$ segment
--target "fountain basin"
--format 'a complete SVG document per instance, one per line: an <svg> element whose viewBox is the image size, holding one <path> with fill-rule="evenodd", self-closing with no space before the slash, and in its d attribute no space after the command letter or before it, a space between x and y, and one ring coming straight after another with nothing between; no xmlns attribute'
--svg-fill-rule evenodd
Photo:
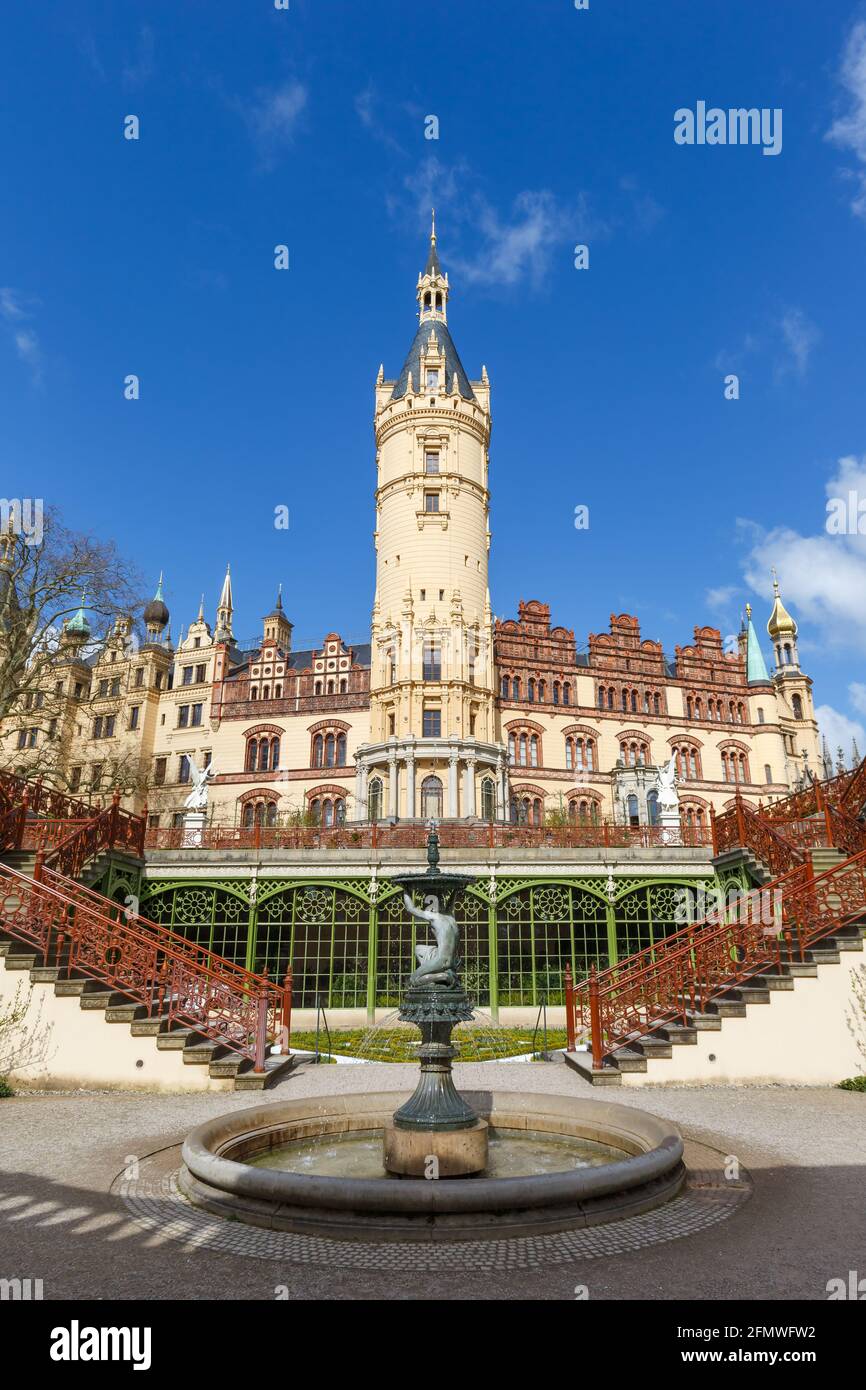
<svg viewBox="0 0 866 1390"><path fill-rule="evenodd" d="M610 1222L650 1210L677 1196L685 1179L682 1138L674 1125L632 1107L591 1100L517 1092L467 1092L467 1099L494 1131L570 1137L618 1151L622 1156L604 1164L526 1177L475 1177L458 1179L378 1178L305 1174L250 1164L304 1137L385 1132L401 1094L390 1092L277 1101L225 1115L194 1130L183 1144L180 1189L193 1204L219 1215L259 1226L339 1239L447 1241L538 1234Z"/></svg>

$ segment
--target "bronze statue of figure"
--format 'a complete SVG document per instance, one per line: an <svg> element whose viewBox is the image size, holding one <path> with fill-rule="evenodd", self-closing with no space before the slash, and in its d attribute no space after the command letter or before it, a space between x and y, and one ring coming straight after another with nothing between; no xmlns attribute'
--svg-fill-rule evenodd
<svg viewBox="0 0 866 1390"><path fill-rule="evenodd" d="M436 945L416 945L417 968L410 977L409 984L430 986L440 984L453 987L458 983L457 970L460 961L456 958L459 945L459 929L453 916L439 910L439 898L434 895L426 896L424 909L416 907L408 893L404 893L404 903L407 911L416 919L428 922L432 927Z"/></svg>

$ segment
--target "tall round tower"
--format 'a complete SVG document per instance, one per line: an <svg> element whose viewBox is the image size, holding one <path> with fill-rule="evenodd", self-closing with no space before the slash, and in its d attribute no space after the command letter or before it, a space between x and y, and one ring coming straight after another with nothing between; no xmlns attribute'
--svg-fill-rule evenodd
<svg viewBox="0 0 866 1390"><path fill-rule="evenodd" d="M358 751L357 817L492 817L504 814L505 788L504 750L495 741L495 676L492 657L492 619L488 583L489 520L488 453L491 426L489 381L484 367L477 382L467 377L448 328L449 280L440 267L434 221L427 264L417 283L418 328L398 379L386 381L381 366L375 386L377 584L372 623L371 692L371 744Z"/></svg>

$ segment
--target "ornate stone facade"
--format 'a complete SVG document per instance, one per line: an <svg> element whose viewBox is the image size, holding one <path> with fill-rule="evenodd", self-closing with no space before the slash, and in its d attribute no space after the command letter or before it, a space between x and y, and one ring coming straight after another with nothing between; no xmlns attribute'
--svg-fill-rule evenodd
<svg viewBox="0 0 866 1390"><path fill-rule="evenodd" d="M441 272L434 233L426 268L418 281L419 326L399 377L387 381L382 367L375 382L375 586L370 645L350 646L333 630L316 649L293 651L291 626L279 597L255 646L241 650L233 633L233 591L227 571L212 628L201 609L182 641L172 646L161 588L144 613L145 641L135 645L131 623L123 619L95 652L84 613L70 623L58 649L54 694L62 690L63 716L44 727L38 707L20 710L2 729L3 762L19 770L37 769L73 790L106 796L116 784L131 808L147 803L152 826L179 825L189 787L190 761L216 764L207 815L221 824L271 824L297 814L328 825L369 819L456 818L542 822L547 818L652 822L655 769L675 758L681 814L689 823L706 826L710 808L727 805L737 788L754 801L782 795L822 764L810 680L799 668L796 625L777 595L768 628L777 662L769 673L748 612L736 651L724 651L720 631L698 625L692 642L667 655L630 614L611 615L609 629L578 647L573 629L551 625L547 604L521 601L517 619L494 621L488 584L490 384L485 368L471 381L463 368L448 327L449 278Z"/></svg>

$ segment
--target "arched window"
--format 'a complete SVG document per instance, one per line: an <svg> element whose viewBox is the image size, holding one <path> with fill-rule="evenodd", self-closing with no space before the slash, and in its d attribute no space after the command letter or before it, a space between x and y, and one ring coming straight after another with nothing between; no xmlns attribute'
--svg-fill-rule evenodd
<svg viewBox="0 0 866 1390"><path fill-rule="evenodd" d="M693 704L692 697L688 695L686 703L686 710L687 718L692 719L693 717Z"/></svg>
<svg viewBox="0 0 866 1390"><path fill-rule="evenodd" d="M603 710L605 706L605 691L603 687L599 687L598 694L598 708Z"/></svg>
<svg viewBox="0 0 866 1390"><path fill-rule="evenodd" d="M636 795L632 793L627 797L627 807L628 825L637 827L640 823L639 817L638 800Z"/></svg>
<svg viewBox="0 0 866 1390"><path fill-rule="evenodd" d="M258 758L258 744L256 739L249 739L247 745L246 771L256 771Z"/></svg>
<svg viewBox="0 0 866 1390"><path fill-rule="evenodd" d="M334 802L334 822L337 827L342 827L345 825L346 811L345 799L339 798Z"/></svg>
<svg viewBox="0 0 866 1390"><path fill-rule="evenodd" d="M346 762L346 736L343 732L337 735L336 744L336 766L345 766Z"/></svg>
<svg viewBox="0 0 866 1390"><path fill-rule="evenodd" d="M638 712L638 692L634 690L631 693L631 710L634 714Z"/></svg>
<svg viewBox="0 0 866 1390"><path fill-rule="evenodd" d="M536 798L532 802L532 824L536 827L540 827L542 823L542 803L540 799Z"/></svg>
<svg viewBox="0 0 866 1390"><path fill-rule="evenodd" d="M539 680L538 685L538 701L543 704L545 700L546 685L544 680Z"/></svg>
<svg viewBox="0 0 866 1390"><path fill-rule="evenodd" d="M796 720L801 720L803 717L802 700L800 694L794 694L792 697L792 703L793 715Z"/></svg>
<svg viewBox="0 0 866 1390"><path fill-rule="evenodd" d="M652 826L659 824L660 816L658 798L658 794L655 790L651 790L647 795L647 811L648 823Z"/></svg>
<svg viewBox="0 0 866 1390"><path fill-rule="evenodd" d="M270 766L272 771L277 770L279 766L280 750L280 739L276 737L271 740L271 749Z"/></svg>
<svg viewBox="0 0 866 1390"><path fill-rule="evenodd" d="M513 700L518 701L520 698L520 679L514 676L512 683L512 696Z"/></svg>
<svg viewBox="0 0 866 1390"><path fill-rule="evenodd" d="M330 799L325 799L322 808L322 824L323 828L330 828L333 824L333 804Z"/></svg>
<svg viewBox="0 0 866 1390"><path fill-rule="evenodd" d="M624 688L621 693L621 706L623 711L626 712L628 711L628 691Z"/></svg>
<svg viewBox="0 0 866 1390"><path fill-rule="evenodd" d="M764 768L765 777L765 781L767 784L771 784L773 780L772 774L772 770L770 765L765 765Z"/></svg>
<svg viewBox="0 0 866 1390"><path fill-rule="evenodd" d="M507 700L509 695L509 679L506 675L501 678L501 694L502 698Z"/></svg>
<svg viewBox="0 0 866 1390"><path fill-rule="evenodd" d="M530 678L528 682L528 698L529 702L535 702L536 694L536 683L534 678Z"/></svg>
<svg viewBox="0 0 866 1390"><path fill-rule="evenodd" d="M527 735L524 733L520 735L519 742L519 761L521 766L527 766Z"/></svg>
<svg viewBox="0 0 866 1390"><path fill-rule="evenodd" d="M265 821L268 828L272 828L276 825L277 817L277 802L271 802L267 805Z"/></svg>
<svg viewBox="0 0 866 1390"><path fill-rule="evenodd" d="M563 687L563 704L567 706L570 705L571 691L571 687L569 683L565 683Z"/></svg>
<svg viewBox="0 0 866 1390"><path fill-rule="evenodd" d="M324 755L323 751L324 747L324 741L321 733L314 736L313 745L313 766L318 768L323 766Z"/></svg>
<svg viewBox="0 0 866 1390"><path fill-rule="evenodd" d="M333 733L328 733L325 737L325 767L331 767L335 766L335 739Z"/></svg>
<svg viewBox="0 0 866 1390"><path fill-rule="evenodd" d="M481 796L482 818L489 823L496 819L496 784L492 778L486 778L482 781L481 790Z"/></svg>
<svg viewBox="0 0 866 1390"><path fill-rule="evenodd" d="M317 798L310 802L309 810L312 823L318 826L321 822L322 806L320 800Z"/></svg>
<svg viewBox="0 0 866 1390"><path fill-rule="evenodd" d="M659 694L654 694L653 699L653 710L654 714L659 715L661 711L661 703Z"/></svg>
<svg viewBox="0 0 866 1390"><path fill-rule="evenodd" d="M377 821L381 818L383 785L380 778L375 777L370 780L368 787L368 818L372 821Z"/></svg>
<svg viewBox="0 0 866 1390"><path fill-rule="evenodd" d="M574 766L574 744L572 738L567 738L565 745L565 761L566 769L571 770Z"/></svg>
<svg viewBox="0 0 866 1390"><path fill-rule="evenodd" d="M441 780L435 776L428 776L423 781L421 787L421 817L426 820L433 819L438 820L442 818L443 795L443 788Z"/></svg>
<svg viewBox="0 0 866 1390"><path fill-rule="evenodd" d="M509 763L515 764L516 760L516 743L514 734L510 733L508 737Z"/></svg>
<svg viewBox="0 0 866 1390"><path fill-rule="evenodd" d="M591 771L594 770L594 740L588 738L586 745L587 769Z"/></svg>
<svg viewBox="0 0 866 1390"><path fill-rule="evenodd" d="M530 739L530 764L533 768L538 766L539 742L537 735L533 734Z"/></svg>

